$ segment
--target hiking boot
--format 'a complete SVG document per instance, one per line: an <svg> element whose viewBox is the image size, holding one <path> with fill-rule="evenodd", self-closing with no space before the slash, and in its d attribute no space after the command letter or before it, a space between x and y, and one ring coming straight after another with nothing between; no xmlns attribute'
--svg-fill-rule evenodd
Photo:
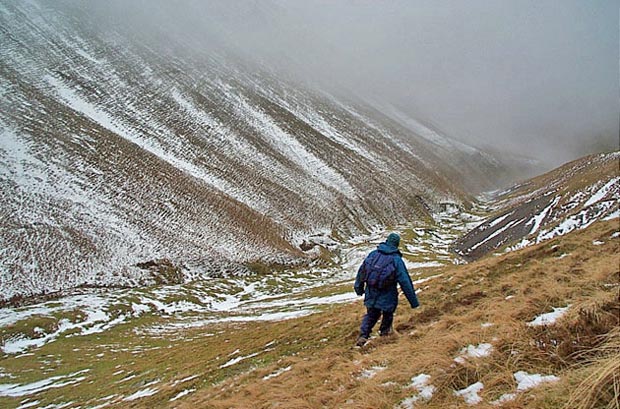
<svg viewBox="0 0 620 409"><path fill-rule="evenodd" d="M368 340L369 339L363 336L359 336L356 343L356 346L361 347L365 345L367 342Z"/></svg>
<svg viewBox="0 0 620 409"><path fill-rule="evenodd" d="M381 328L379 330L380 336L383 337L389 336L394 334L394 330L393 325L390 325L387 329Z"/></svg>

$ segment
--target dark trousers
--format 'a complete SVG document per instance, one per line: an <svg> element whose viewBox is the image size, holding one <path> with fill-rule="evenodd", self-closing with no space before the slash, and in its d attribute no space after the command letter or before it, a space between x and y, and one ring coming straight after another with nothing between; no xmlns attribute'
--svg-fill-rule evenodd
<svg viewBox="0 0 620 409"><path fill-rule="evenodd" d="M374 326L382 315L382 318L379 330L381 335L387 335L390 331L393 321L394 313L392 312L383 311L379 309L371 307L367 307L367 312L363 318L362 323L360 329L360 335L368 339L371 333Z"/></svg>

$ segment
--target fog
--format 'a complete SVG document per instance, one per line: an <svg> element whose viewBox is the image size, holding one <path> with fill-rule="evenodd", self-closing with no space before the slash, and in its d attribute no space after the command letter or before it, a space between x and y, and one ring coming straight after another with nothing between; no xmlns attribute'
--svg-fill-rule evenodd
<svg viewBox="0 0 620 409"><path fill-rule="evenodd" d="M454 138L479 146L505 150L539 159L548 166L554 166L587 153L618 148L620 112L619 59L619 0L411 0L371 1L336 0L138 1L117 1L111 2L91 2L89 11L99 16L102 27L110 24L128 29L163 46L171 40L188 42L197 52L223 49L297 78L316 83L333 92L347 91L375 104L392 105L416 118L430 122Z"/></svg>

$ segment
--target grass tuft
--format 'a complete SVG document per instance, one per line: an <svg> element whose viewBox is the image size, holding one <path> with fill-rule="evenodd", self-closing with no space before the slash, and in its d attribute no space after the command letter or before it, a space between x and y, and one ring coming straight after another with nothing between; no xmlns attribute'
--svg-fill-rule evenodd
<svg viewBox="0 0 620 409"><path fill-rule="evenodd" d="M588 367L585 372L588 373L573 392L565 408L586 409L596 408L615 409L620 408L620 328L615 328L607 334L601 337L603 341L595 350L587 352L589 357L587 361Z"/></svg>

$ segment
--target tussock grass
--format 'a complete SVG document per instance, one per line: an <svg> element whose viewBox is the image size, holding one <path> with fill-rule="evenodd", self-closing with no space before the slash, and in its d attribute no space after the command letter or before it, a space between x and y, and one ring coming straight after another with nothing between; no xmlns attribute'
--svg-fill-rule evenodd
<svg viewBox="0 0 620 409"><path fill-rule="evenodd" d="M433 269L433 278L418 287L421 308L410 310L403 298L396 314L393 336L372 339L365 348L353 348L364 309L360 298L357 302L326 307L314 315L278 322L219 323L195 329L180 329L173 339L141 334L136 328L162 323L160 317L147 316L130 325L121 325L99 335L63 338L36 351L33 358L5 357L0 365L9 373L22 373L16 383L37 381L41 361L52 355L63 361L48 368L68 373L91 367L88 381L38 395L42 405L75 400L94 407L111 394L117 395L106 402L113 408L393 408L419 391L411 387L412 377L426 373L436 390L429 401L418 400L414 407L437 408L465 408L470 406L453 392L482 381L480 408L497 408L490 403L509 393L516 393L515 372L558 376L561 380L517 393L514 399L503 403L502 408L616 408L619 388L618 365L620 361L619 282L619 240L610 236L619 229L616 219L516 252L482 259L472 264ZM526 325L540 314L571 305L565 315L552 325L537 327ZM490 355L454 361L468 345L492 344ZM156 380L156 394L131 401L121 400ZM0 396L0 406L14 407L18 401ZM325 289L315 288L308 295L323 294ZM603 241L604 245L592 245L593 240ZM244 359L228 365L236 356ZM170 401L186 390L188 394Z"/></svg>
<svg viewBox="0 0 620 409"><path fill-rule="evenodd" d="M602 342L598 347L585 353L579 354L580 357L587 356L586 361L588 365L583 371L585 375L582 380L571 394L571 398L565 407L569 407L577 409L587 409L597 407L609 409L615 409L620 408L620 328L616 328L601 337Z"/></svg>
<svg viewBox="0 0 620 409"><path fill-rule="evenodd" d="M484 383L479 408L496 407L490 403L504 394L516 392L515 372L558 376L561 380L518 393L514 400L505 402L503 408L612 407L618 395L617 362L611 339L618 326L617 278L618 274L618 239L608 239L616 227L613 221L514 253L484 259L472 264L444 268L442 276L427 282L419 295L424 307L411 311L401 304L395 322L396 334L388 339L374 339L363 349L352 348L363 311L361 304L336 306L306 319L318 332L334 334L327 343L311 348L274 365L267 366L257 374L241 374L233 383L223 382L229 388L224 396L217 388L210 388L208 393L196 392L178 407L208 407L391 408L417 391L409 387L412 377L422 373L429 374L436 390L430 402L417 401L416 406L429 408L468 407L462 399L452 393L479 381ZM572 305L567 313L553 325L535 327L526 325L537 316L568 304ZM493 350L489 356L465 359L461 364L454 360L465 346L491 342ZM295 331L300 338L310 339L315 330L303 327L290 328L291 323L281 323L283 331ZM259 378L284 366L291 366L290 370L269 381ZM386 367L368 379L358 377L362 371L377 366ZM605 246L592 246L593 237L605 237Z"/></svg>

